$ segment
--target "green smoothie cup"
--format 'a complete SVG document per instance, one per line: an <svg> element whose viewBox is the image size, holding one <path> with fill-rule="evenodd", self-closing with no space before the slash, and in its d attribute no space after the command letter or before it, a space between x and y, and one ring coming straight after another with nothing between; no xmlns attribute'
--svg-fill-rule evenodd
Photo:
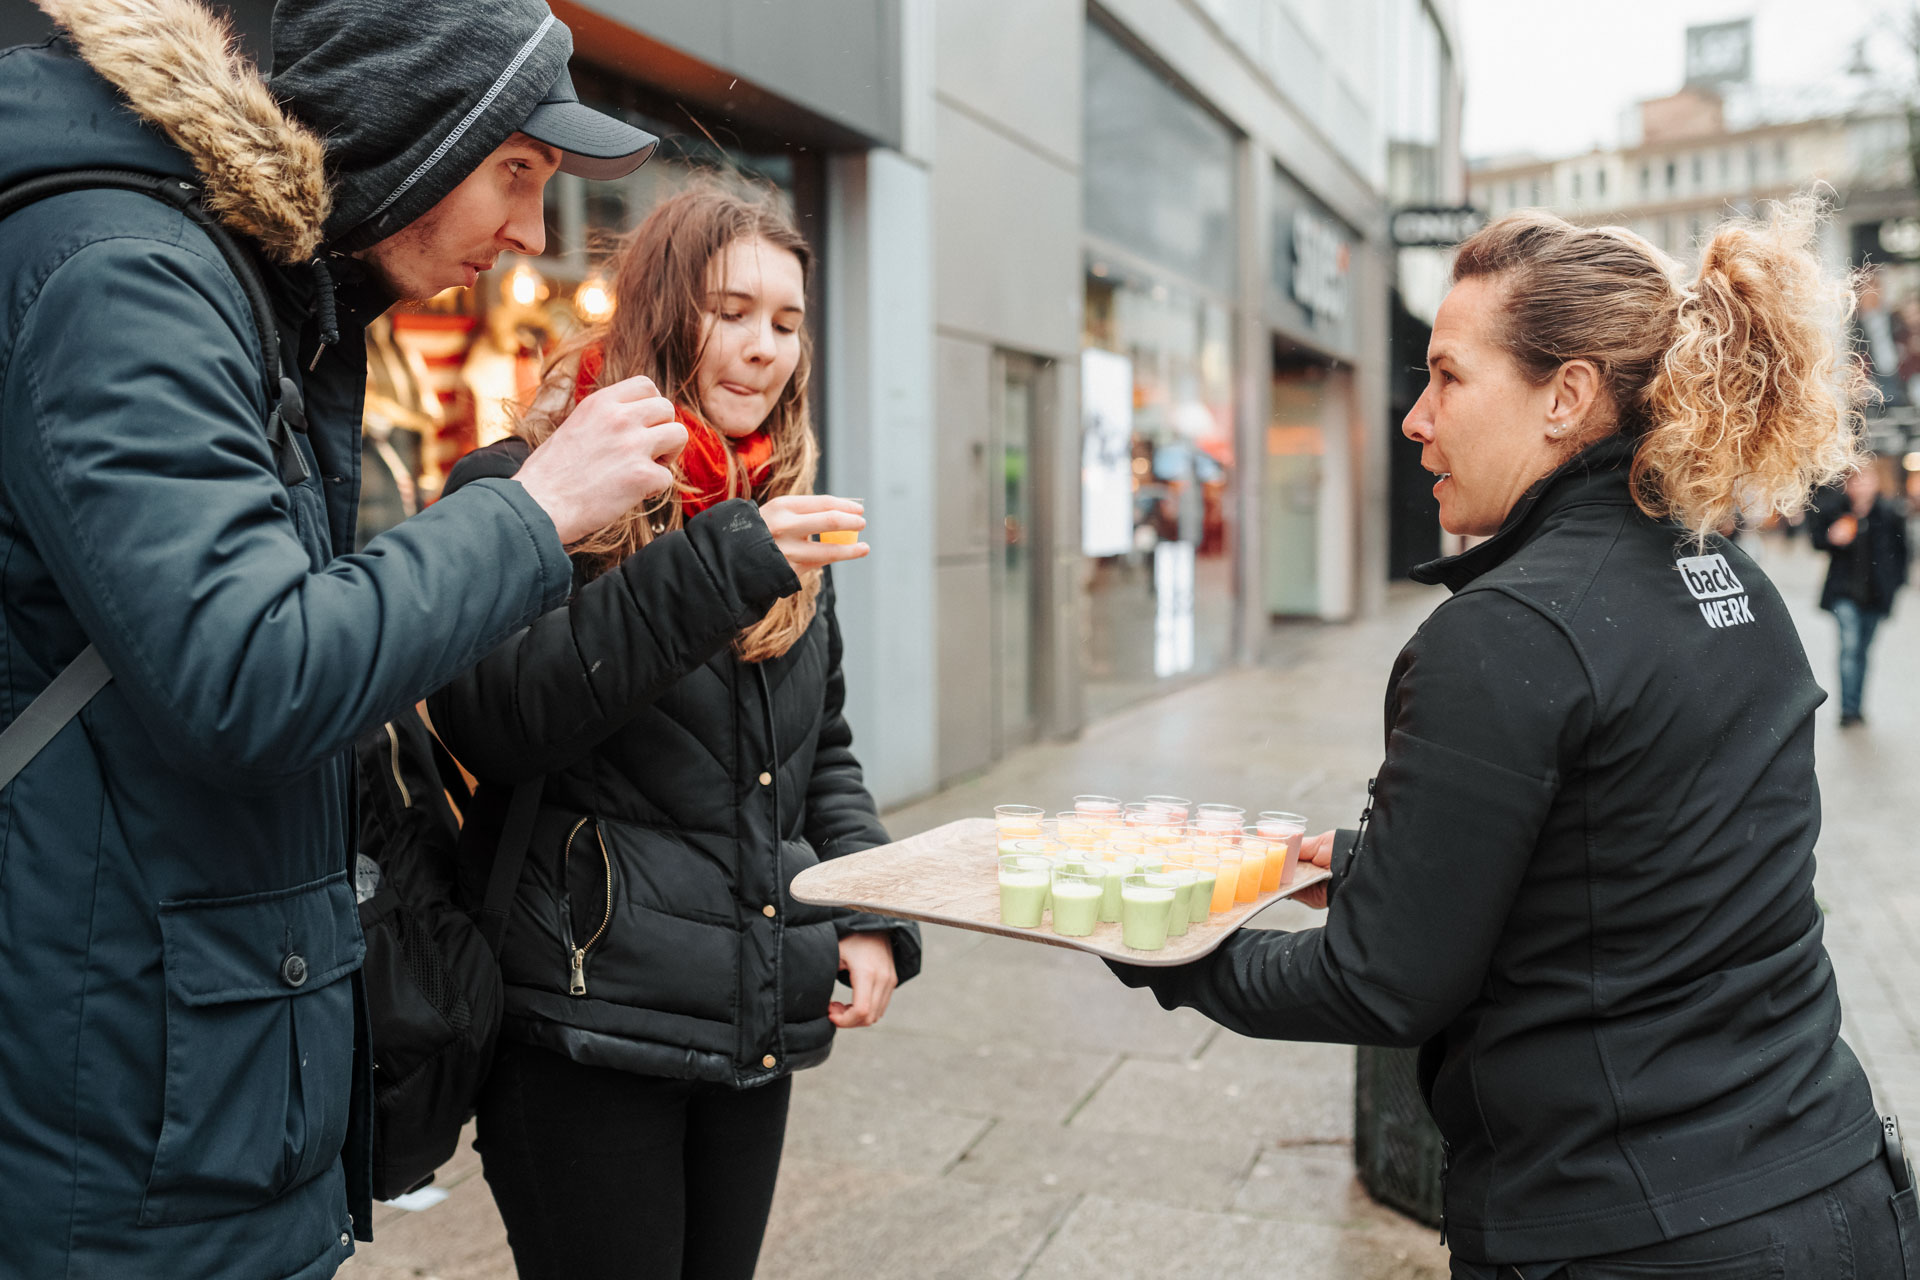
<svg viewBox="0 0 1920 1280"><path fill-rule="evenodd" d="M1112 923L1121 921L1121 896L1123 879L1135 870L1137 858L1126 854L1112 854L1102 858L1103 880L1103 897L1099 917L1101 922Z"/></svg>
<svg viewBox="0 0 1920 1280"><path fill-rule="evenodd" d="M1134 950L1151 951L1165 947L1176 891L1172 877L1159 873L1135 873L1123 876L1121 892L1122 945Z"/></svg>
<svg viewBox="0 0 1920 1280"><path fill-rule="evenodd" d="M1162 871L1163 878L1172 881L1175 895L1166 931L1169 936L1181 936L1187 933L1191 918L1191 900L1196 888L1197 876L1190 868L1169 862Z"/></svg>
<svg viewBox="0 0 1920 1280"><path fill-rule="evenodd" d="M1057 935L1067 937L1083 937L1091 935L1099 922L1101 902L1104 895L1105 870L1103 865L1081 862L1060 862L1053 868L1051 929Z"/></svg>
<svg viewBox="0 0 1920 1280"><path fill-rule="evenodd" d="M1181 865L1193 873L1195 879L1190 895L1190 920L1192 924L1204 923L1210 914L1214 888L1219 874L1220 860L1215 853L1195 851L1184 855Z"/></svg>
<svg viewBox="0 0 1920 1280"><path fill-rule="evenodd" d="M1023 928L1037 928L1041 924L1051 880L1052 861L1041 854L1011 853L1000 856L999 863L1000 914L1002 924Z"/></svg>

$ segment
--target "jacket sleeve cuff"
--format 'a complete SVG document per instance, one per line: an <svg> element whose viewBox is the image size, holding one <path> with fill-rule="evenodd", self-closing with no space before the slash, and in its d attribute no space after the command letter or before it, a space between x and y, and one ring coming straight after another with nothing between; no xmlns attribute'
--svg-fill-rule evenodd
<svg viewBox="0 0 1920 1280"><path fill-rule="evenodd" d="M703 562L745 627L760 619L779 600L801 590L801 582L777 546L756 505L748 499L735 499L719 504L689 520L684 529L699 550Z"/></svg>
<svg viewBox="0 0 1920 1280"><path fill-rule="evenodd" d="M491 477L477 480L463 486L463 490L487 493L504 502L519 521L537 555L540 567L539 596L539 613L549 611L565 603L572 588L572 565L551 518L517 480Z"/></svg>

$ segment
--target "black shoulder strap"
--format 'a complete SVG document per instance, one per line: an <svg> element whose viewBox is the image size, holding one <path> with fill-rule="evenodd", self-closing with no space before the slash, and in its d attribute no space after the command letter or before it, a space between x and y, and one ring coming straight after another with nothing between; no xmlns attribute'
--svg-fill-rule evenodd
<svg viewBox="0 0 1920 1280"><path fill-rule="evenodd" d="M263 381L269 406L268 434L274 448L282 481L290 485L304 481L311 472L289 430L305 431L306 419L298 385L285 375L270 301L258 268L232 235L201 207L198 186L175 177L118 169L82 169L45 174L0 190L0 221L32 204L54 196L87 189L116 189L142 194L180 210L204 230L235 275L247 299L259 347ZM4 787L58 734L113 677L96 647L90 644L0 734L0 787Z"/></svg>
<svg viewBox="0 0 1920 1280"><path fill-rule="evenodd" d="M513 899L531 842L533 828L543 790L544 777L536 777L516 785L512 794L493 866L489 875L485 899L477 920L481 934L496 957L501 955Z"/></svg>

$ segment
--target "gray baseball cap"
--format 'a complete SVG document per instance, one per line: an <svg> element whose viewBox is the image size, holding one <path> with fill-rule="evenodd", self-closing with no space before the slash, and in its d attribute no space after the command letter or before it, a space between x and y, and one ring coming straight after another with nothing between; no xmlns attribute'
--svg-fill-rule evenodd
<svg viewBox="0 0 1920 1280"><path fill-rule="evenodd" d="M541 101L533 107L519 131L564 153L560 171L587 179L604 180L621 178L633 172L653 154L659 141L655 136L581 103L567 70L563 67Z"/></svg>

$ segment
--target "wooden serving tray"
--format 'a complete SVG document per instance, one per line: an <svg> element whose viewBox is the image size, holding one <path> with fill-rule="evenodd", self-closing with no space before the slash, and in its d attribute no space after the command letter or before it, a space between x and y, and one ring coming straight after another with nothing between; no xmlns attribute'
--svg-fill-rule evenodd
<svg viewBox="0 0 1920 1280"><path fill-rule="evenodd" d="M1308 865L1296 867L1293 879L1273 892L1192 925L1184 936L1170 936L1164 949L1140 952L1123 946L1119 923L1102 923L1086 938L1056 936L1046 922L1034 930L1001 924L997 872L997 828L991 817L959 820L888 845L836 858L801 872L792 883L793 897L809 904L849 908L912 920L1007 936L1086 952L1142 966L1169 966L1189 963L1208 954L1256 914L1276 902L1329 879L1330 871Z"/></svg>

